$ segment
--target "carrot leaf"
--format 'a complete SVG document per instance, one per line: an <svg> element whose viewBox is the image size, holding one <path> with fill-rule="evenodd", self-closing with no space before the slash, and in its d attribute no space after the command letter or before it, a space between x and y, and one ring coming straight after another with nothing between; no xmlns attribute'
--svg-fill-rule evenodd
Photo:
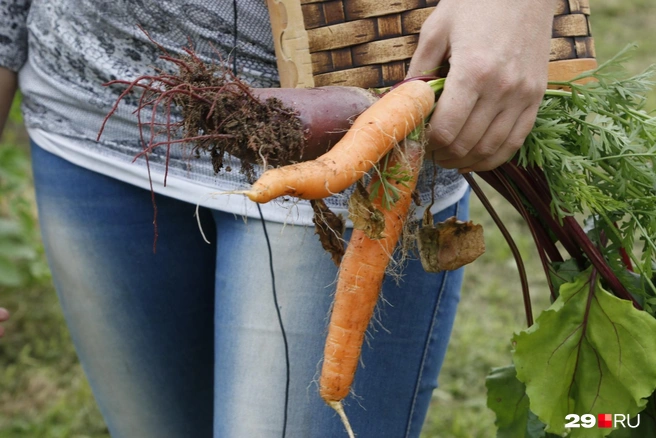
<svg viewBox="0 0 656 438"><path fill-rule="evenodd" d="M643 242L643 250L635 254L629 250L627 255L648 287L641 295L656 296L656 286L651 282L652 268L656 254L656 191L656 117L643 110L646 93L655 86L656 65L630 77L623 66L634 47L630 46L594 70L582 74L570 81L554 82L550 84L566 89L546 90L534 127L516 157L518 166L526 169L539 168L544 178L551 200L551 210L557 217L562 218L578 213L595 216L598 220L597 229L603 231L616 247L632 249L636 239ZM581 79L594 79L584 84L575 82Z"/></svg>
<svg viewBox="0 0 656 438"><path fill-rule="evenodd" d="M381 166L378 170L380 174L379 179L375 181L371 186L369 197L372 201L378 197L381 189L382 191L382 205L384 209L389 210L399 198L399 192L396 185L400 185L407 187L412 178L412 174L408 170L403 168L399 162L389 168L388 163L389 153L384 159Z"/></svg>

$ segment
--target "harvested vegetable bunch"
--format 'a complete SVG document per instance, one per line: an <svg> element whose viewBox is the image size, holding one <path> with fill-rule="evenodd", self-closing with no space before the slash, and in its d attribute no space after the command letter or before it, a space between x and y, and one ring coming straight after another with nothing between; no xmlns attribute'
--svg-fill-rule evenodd
<svg viewBox="0 0 656 438"><path fill-rule="evenodd" d="M561 89L547 90L534 127L524 146L512 160L494 171L478 173L523 215L534 237L551 290L553 305L534 321L527 289L523 289L528 329L513 338L513 366L494 370L488 379L489 405L497 413L499 434L516 437L565 433L566 414L585 415L618 411L634 417L647 406L656 409L656 289L653 271L656 242L656 119L642 110L645 92L653 85L651 79L654 69L627 79L621 67L626 58L628 49L595 70L568 81L550 84ZM226 73L208 68L189 51L186 59L169 58L180 67L179 75L144 76L130 83L123 96L136 87L144 90L138 112L149 106L155 114L164 107L165 125L157 123L155 115L141 126L150 139L144 155L156 147L190 142L198 153L209 152L219 170L224 152L234 154L246 162L270 165L317 157L335 143L335 136L319 147L302 141L319 138L309 132L326 133L325 126L313 121L311 126L299 122L307 108L301 102L312 90L293 90L297 95L285 104L258 99L258 93L271 97L276 91L251 90ZM390 172L376 162L428 117L435 96L439 97L445 81L438 79L399 85L377 104L401 89L412 91L416 104L405 105L402 112L375 109L373 119L364 113L337 147L351 151L360 140L369 144L374 131L386 132L365 155L353 154L355 165L326 158L269 171L244 194L261 203L279 196L296 196L311 199L322 198L347 187L373 167L380 176ZM349 127L353 117L372 104L371 95L348 89L344 95L358 96L337 119L342 133ZM234 127L238 131L248 131L260 123L271 124L272 137L239 143L237 132L216 130ZM338 381L339 395L322 383L321 391L331 406L341 410L340 400L348 391L349 381L326 376L325 381ZM266 120L240 125L241 105L265 105ZM382 198L369 194L380 211L391 212L407 197L383 192ZM570 436L606 436L612 429L571 428ZM381 179L383 187L412 187L413 180ZM183 121L170 123L171 106L182 106ZM470 174L465 176L485 204L485 198ZM654 418L637 434L656 429ZM512 238L489 208L513 247ZM351 251L356 251L364 240L357 238ZM392 235L386 223L382 238ZM162 132L169 140L154 141ZM344 89L332 86L327 95ZM581 86L578 80L595 79ZM292 144L290 153L279 150ZM328 342L342 342L333 335ZM587 215L583 226L577 219ZM385 242L387 250L397 244ZM342 99L333 109L343 108ZM219 116L220 107L229 109ZM521 271L521 259L515 251Z"/></svg>
<svg viewBox="0 0 656 438"><path fill-rule="evenodd" d="M645 92L652 87L653 68L641 75L627 78L622 67L628 53L627 49L608 62L569 81L550 83L553 88L546 91L535 125L524 146L512 160L494 171L478 173L519 211L528 223L542 261L554 303L534 322L527 288L523 290L529 329L513 337L513 367L495 371L488 382L490 397L509 386L516 388L513 397L496 397L488 402L499 415L498 429L509 436L535 436L526 430L563 434L571 414L579 416L614 412L635 416L651 402L651 410L655 408L656 370L656 289L653 276L656 250L656 119L642 110ZM571 431L570 436L605 436L612 430L578 428ZM290 183L294 194L305 194L304 179ZM438 95L444 81L428 81ZM468 180L480 196L485 197L470 174ZM589 216L584 225L579 224L576 215ZM636 239L642 242L641 248L636 248Z"/></svg>

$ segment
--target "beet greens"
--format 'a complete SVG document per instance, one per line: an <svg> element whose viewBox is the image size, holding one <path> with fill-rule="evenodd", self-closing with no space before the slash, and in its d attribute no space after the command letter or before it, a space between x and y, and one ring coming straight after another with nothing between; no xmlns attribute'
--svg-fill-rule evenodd
<svg viewBox="0 0 656 438"><path fill-rule="evenodd" d="M640 428L619 430L610 436L635 437L654 436L656 429L655 401L656 377L656 291L653 268L656 256L656 118L644 111L645 94L653 85L654 66L638 76L628 77L622 67L631 51L629 47L604 64L569 81L551 83L545 95L533 130L514 159L492 171L477 174L507 199L524 217L534 238L551 290L553 304L534 321L526 287L524 293L529 328L512 336L513 365L493 370L487 379L488 405L497 415L498 437L542 437L547 436L602 437L614 432L612 428L566 427L568 414L624 414L634 417L642 412ZM484 195L469 174L466 178L485 203ZM489 208L498 225L503 226Z"/></svg>

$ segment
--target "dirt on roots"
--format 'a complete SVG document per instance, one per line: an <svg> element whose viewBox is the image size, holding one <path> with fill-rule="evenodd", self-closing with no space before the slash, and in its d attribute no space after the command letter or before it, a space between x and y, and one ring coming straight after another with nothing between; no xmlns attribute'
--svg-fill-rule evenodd
<svg viewBox="0 0 656 438"><path fill-rule="evenodd" d="M106 118L105 123L117 109L121 100L136 89L143 90L136 113L146 146L139 156L146 155L157 147L170 147L175 144L190 145L194 155L199 157L205 153L209 155L215 172L232 169L223 166L226 153L237 157L241 162L241 170L250 180L254 180L253 165L277 166L287 164L302 155L305 143L302 123L294 109L286 106L278 99L273 97L261 100L254 96L250 87L238 78L227 67L217 64L209 64L201 60L191 48L185 48L182 56L172 56L167 53L160 57L178 67L176 74L158 71L153 75L144 75L133 81L113 80L106 85L122 84L127 86ZM143 109L151 109L152 115L146 118L141 116Z"/></svg>

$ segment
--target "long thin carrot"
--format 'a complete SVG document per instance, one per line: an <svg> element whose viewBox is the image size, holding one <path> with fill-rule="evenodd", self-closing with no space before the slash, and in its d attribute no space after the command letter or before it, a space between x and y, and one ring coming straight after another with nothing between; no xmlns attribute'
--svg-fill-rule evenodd
<svg viewBox="0 0 656 438"><path fill-rule="evenodd" d="M322 399L339 413L350 435L353 435L342 407L341 402L348 394L355 375L366 330L373 314L379 295L386 270L407 218L423 154L423 147L418 141L406 140L404 154L395 151L387 168L400 164L400 171L412 176L411 181L401 182L388 181L397 185L399 197L390 209L383 209L383 191L379 189L377 198L372 202L385 215L385 228L381 239L373 240L367 237L363 230L354 230L341 264L333 307L329 325L319 386Z"/></svg>
<svg viewBox="0 0 656 438"><path fill-rule="evenodd" d="M435 101L435 92L425 81L414 80L402 84L389 92L360 115L346 134L332 149L317 159L269 170L262 175L245 194L255 202L264 203L281 196L291 196L307 199L320 199L342 191L353 184L367 172L399 142L408 136L417 126L421 125L432 109Z"/></svg>

